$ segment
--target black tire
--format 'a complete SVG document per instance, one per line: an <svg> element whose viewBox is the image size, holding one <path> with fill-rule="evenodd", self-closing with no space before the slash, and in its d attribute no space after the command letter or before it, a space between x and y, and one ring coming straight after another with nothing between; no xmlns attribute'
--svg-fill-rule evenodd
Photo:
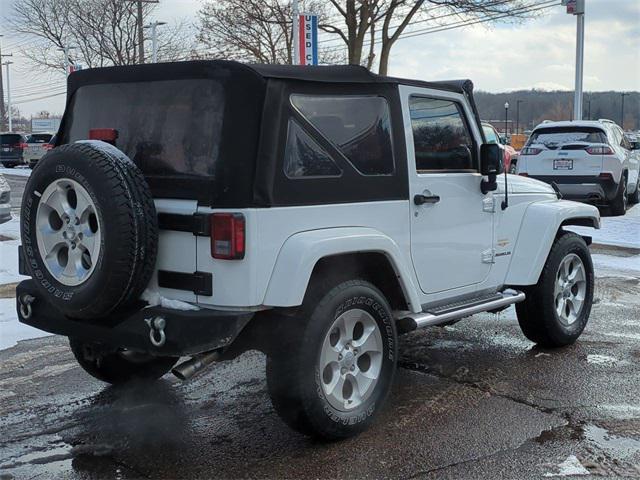
<svg viewBox="0 0 640 480"><path fill-rule="evenodd" d="M292 428L306 435L329 440L351 437L367 429L383 406L392 385L397 359L397 334L389 305L379 289L364 280L349 280L331 288L311 287L298 313L292 317L282 317L278 330L283 333L284 342L277 346L277 350L269 353L267 359L267 379L269 393L276 412ZM373 318L381 335L382 351L378 380L364 401L353 409L342 411L330 403L322 389L323 374L320 370L320 356L324 340L335 320L348 311L355 309L363 310ZM352 334L355 347L357 341L354 327ZM360 370L360 357L354 362Z"/></svg>
<svg viewBox="0 0 640 480"><path fill-rule="evenodd" d="M640 203L640 180L639 180L636 186L634 193L629 195L628 198L628 202L631 204L636 204Z"/></svg>
<svg viewBox="0 0 640 480"><path fill-rule="evenodd" d="M626 213L627 203L628 198L627 195L627 179L625 174L623 174L620 181L616 195L611 203L611 211L613 215L618 216L624 215Z"/></svg>
<svg viewBox="0 0 640 480"><path fill-rule="evenodd" d="M80 366L93 377L104 382L116 385L136 380L157 380L170 371L177 362L179 357L156 357L139 354L127 356L125 352L112 352L106 353L97 346L89 344L70 338L69 341L72 352Z"/></svg>
<svg viewBox="0 0 640 480"><path fill-rule="evenodd" d="M105 317L114 312L125 309L138 299L146 287L152 275L157 255L157 216L149 187L138 167L120 151L102 142L68 144L50 151L38 162L26 185L21 208L21 228L23 245L27 267L41 294L52 304L67 316L80 319ZM61 179L72 179L86 190L95 206L97 220L101 226L101 249L92 272L79 285L71 286L62 283L53 276L45 264L39 251L36 233L36 216L42 193L51 184Z"/></svg>
<svg viewBox="0 0 640 480"><path fill-rule="evenodd" d="M582 333L588 321L593 301L594 283L593 265L588 247L583 238L574 233L564 232L555 240L537 284L523 289L526 294L526 299L516 305L517 318L523 333L529 340L542 346L550 348L566 346L574 343ZM584 302L577 313L577 317L573 322L568 324L561 319L557 311L555 289L561 263L564 259L574 254L579 257L584 267L586 280L584 296Z"/></svg>

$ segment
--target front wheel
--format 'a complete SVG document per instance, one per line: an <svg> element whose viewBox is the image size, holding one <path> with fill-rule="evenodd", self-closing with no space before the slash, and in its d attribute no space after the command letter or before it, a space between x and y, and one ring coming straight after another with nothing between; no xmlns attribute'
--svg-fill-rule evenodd
<svg viewBox="0 0 640 480"><path fill-rule="evenodd" d="M135 380L156 380L168 373L178 360L178 357L157 357L124 350L106 352L97 345L88 344L76 339L70 338L69 341L72 352L81 367L93 377L104 382L116 385Z"/></svg>
<svg viewBox="0 0 640 480"><path fill-rule="evenodd" d="M588 247L583 238L574 233L565 232L555 240L537 284L525 289L526 300L516 305L517 318L524 335L530 340L544 347L559 347L573 344L582 333L588 321L593 301L594 283L593 265Z"/></svg>
<svg viewBox="0 0 640 480"><path fill-rule="evenodd" d="M342 283L323 293L320 287L308 294L298 314L282 319L286 339L267 357L267 383L273 405L280 417L292 428L304 434L329 440L345 438L358 434L368 428L383 405L390 390L396 366L397 340L395 325L388 302L376 287L364 280L350 280Z"/></svg>
<svg viewBox="0 0 640 480"><path fill-rule="evenodd" d="M636 185L636 187L634 193L630 194L628 198L628 202L631 204L636 204L640 203L640 179Z"/></svg>

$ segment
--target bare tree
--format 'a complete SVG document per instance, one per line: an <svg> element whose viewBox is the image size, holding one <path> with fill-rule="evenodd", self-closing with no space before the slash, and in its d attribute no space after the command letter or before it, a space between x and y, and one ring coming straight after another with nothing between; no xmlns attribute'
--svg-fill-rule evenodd
<svg viewBox="0 0 640 480"><path fill-rule="evenodd" d="M20 0L15 3L13 13L8 17L15 31L31 36L33 40L21 52L35 64L46 69L62 69L64 64L62 55L59 49L65 46L73 46L71 61L82 63L88 67L97 67L113 65L128 65L138 63L139 31L138 27L136 5L122 0ZM166 59L177 58L182 55L182 45L188 42L185 26L183 22L168 26L159 31L159 58ZM157 5L149 3L143 3L143 21L149 20Z"/></svg>
<svg viewBox="0 0 640 480"><path fill-rule="evenodd" d="M203 47L195 53L200 57L212 57L262 63L277 64L291 63L293 55L293 40L292 21L293 15L290 3L279 0L208 0L198 12L198 28L197 39ZM319 55L324 64L341 60L343 56L341 52L329 51L324 53L321 49ZM307 10L316 13L322 13L325 9L323 1L307 2Z"/></svg>

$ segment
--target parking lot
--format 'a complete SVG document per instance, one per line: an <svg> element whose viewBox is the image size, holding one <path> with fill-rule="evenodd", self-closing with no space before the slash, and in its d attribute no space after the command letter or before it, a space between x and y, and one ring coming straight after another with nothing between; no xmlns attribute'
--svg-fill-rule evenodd
<svg viewBox="0 0 640 480"><path fill-rule="evenodd" d="M170 376L153 385L135 384L115 389L90 378L77 365L64 338L55 336L24 340L0 352L0 475L1 479L65 477L166 478L248 477L271 478L334 477L377 478L533 478L579 475L640 477L640 387L638 383L640 351L640 251L632 245L607 245L609 230L632 240L638 232L639 207L635 207L624 217L604 218L605 229L594 238L606 244L592 247L597 277L595 302L588 328L576 345L551 352L536 347L522 336L512 308L498 315L478 314L452 326L431 328L401 337L401 358L391 400L373 428L359 437L338 443L319 444L289 430L274 413L266 391L264 355L252 351L233 361L217 365L185 384ZM8 176L17 200L27 177ZM13 303L11 287L0 291L3 304ZM16 322L9 307L0 320L6 325Z"/></svg>

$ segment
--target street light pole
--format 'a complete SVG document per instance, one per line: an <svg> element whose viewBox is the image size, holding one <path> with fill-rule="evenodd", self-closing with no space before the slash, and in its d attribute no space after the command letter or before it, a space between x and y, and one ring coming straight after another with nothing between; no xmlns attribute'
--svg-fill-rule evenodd
<svg viewBox="0 0 640 480"><path fill-rule="evenodd" d="M162 25L166 25L166 22L156 21L144 27L145 28L150 28L152 33L152 62L157 64L157 53L158 49L157 40L157 27Z"/></svg>
<svg viewBox="0 0 640 480"><path fill-rule="evenodd" d="M8 130L10 133L13 129L12 120L12 111L11 94L10 75L10 71L9 67L14 62L8 61L2 64L6 66L7 88L7 94L8 116Z"/></svg>
<svg viewBox="0 0 640 480"><path fill-rule="evenodd" d="M506 101L504 105L505 111L505 144L507 143L508 127L508 117L509 103L507 102Z"/></svg>

